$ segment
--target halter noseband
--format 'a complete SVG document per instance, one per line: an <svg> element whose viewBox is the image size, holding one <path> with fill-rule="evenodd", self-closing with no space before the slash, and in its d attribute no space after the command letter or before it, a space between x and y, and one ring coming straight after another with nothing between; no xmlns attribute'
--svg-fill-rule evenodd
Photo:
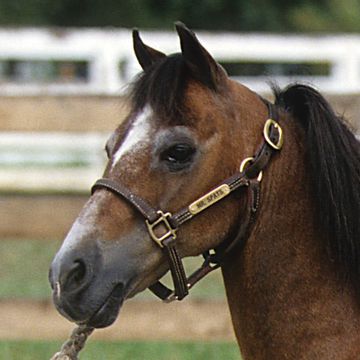
<svg viewBox="0 0 360 360"><path fill-rule="evenodd" d="M230 177L204 195L174 214L155 209L140 197L132 193L127 187L116 181L106 178L102 178L96 181L91 190L93 194L98 188L104 188L127 200L143 215L150 236L167 255L174 286L174 292L158 281L149 287L152 292L166 302L183 299L194 285L206 275L220 266L224 259L235 246L244 246L246 240L250 234L251 226L254 222L259 205L260 197L260 183L264 170L274 153L282 148L283 140L283 135L281 127L275 119L277 114L273 105L264 100L268 107L269 118L265 123L263 131L264 141L254 156L243 160L238 171ZM235 235L231 241L225 240L211 255L209 250L203 254L204 262L198 269L187 278L185 272L182 261L177 250L177 230L181 225L242 187L248 187L248 201L246 214Z"/></svg>

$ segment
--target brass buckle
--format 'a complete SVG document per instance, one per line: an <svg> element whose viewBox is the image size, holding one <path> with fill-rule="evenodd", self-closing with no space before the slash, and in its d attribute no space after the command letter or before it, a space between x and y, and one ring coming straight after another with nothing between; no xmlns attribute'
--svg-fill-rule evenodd
<svg viewBox="0 0 360 360"><path fill-rule="evenodd" d="M163 300L163 304L164 303L168 304L173 302L179 300L178 296L176 295L175 294L175 290L171 292L168 297ZM190 290L191 286L192 285L188 283L187 285L187 289Z"/></svg>
<svg viewBox="0 0 360 360"><path fill-rule="evenodd" d="M245 169L249 162L253 161L254 159L254 157L247 157L241 162L240 167L240 173L242 173ZM258 173L257 181L260 183L263 177L263 171L260 171L259 175Z"/></svg>
<svg viewBox="0 0 360 360"><path fill-rule="evenodd" d="M178 296L175 295L175 291L172 291L170 295L166 298L163 300L163 304L164 303L168 304L178 300Z"/></svg>
<svg viewBox="0 0 360 360"><path fill-rule="evenodd" d="M172 228L172 227L168 219L173 215L170 212L164 213L160 210L156 212L159 214L159 218L152 223L151 223L147 220L145 220L149 233L152 239L162 248L163 248L163 246L162 242L166 239L170 237L176 238L176 231L177 229ZM163 226L165 229L165 233L161 234L163 235L158 235L155 233L155 229L160 226Z"/></svg>
<svg viewBox="0 0 360 360"><path fill-rule="evenodd" d="M268 119L265 123L263 131L263 134L266 141L272 148L276 150L280 150L282 148L283 144L283 133L282 129L278 123L274 120L272 119ZM270 135L270 127L273 126L277 129L279 136L277 143L275 143L271 140Z"/></svg>

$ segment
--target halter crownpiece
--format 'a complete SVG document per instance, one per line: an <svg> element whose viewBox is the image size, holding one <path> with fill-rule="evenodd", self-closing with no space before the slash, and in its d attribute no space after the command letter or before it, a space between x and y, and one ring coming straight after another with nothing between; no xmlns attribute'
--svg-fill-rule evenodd
<svg viewBox="0 0 360 360"><path fill-rule="evenodd" d="M277 113L273 105L264 100L268 108L269 118L265 123L263 130L264 141L254 156L246 158L242 161L238 172L226 179L220 184L190 204L174 214L155 209L139 196L134 194L126 187L120 183L111 179L103 178L96 181L91 190L93 194L98 188L104 188L125 199L135 207L144 217L148 232L152 240L164 251L167 256L174 286L173 292L159 281L149 287L152 292L166 302L183 299L194 285L210 272L221 266L223 259L237 246L244 246L246 240L250 234L251 227L255 220L260 201L260 183L262 179L264 170L274 153L281 150L283 143L283 130L275 119ZM198 269L187 278L185 272L182 261L177 250L177 231L180 226L193 218L203 211L229 196L232 193L241 188L248 188L248 204L246 213L234 238L229 241L227 240L214 250L211 255L209 250L203 254L204 262Z"/></svg>

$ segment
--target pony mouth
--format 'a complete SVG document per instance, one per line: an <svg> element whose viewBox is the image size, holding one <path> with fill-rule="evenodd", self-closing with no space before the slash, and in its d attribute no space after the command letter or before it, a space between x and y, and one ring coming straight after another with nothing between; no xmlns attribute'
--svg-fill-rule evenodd
<svg viewBox="0 0 360 360"><path fill-rule="evenodd" d="M124 301L124 286L121 282L114 287L114 288L110 294L99 308L94 313L89 320L85 321L86 325L90 327L97 328L103 328L111 325L116 319L119 313L121 307Z"/></svg>

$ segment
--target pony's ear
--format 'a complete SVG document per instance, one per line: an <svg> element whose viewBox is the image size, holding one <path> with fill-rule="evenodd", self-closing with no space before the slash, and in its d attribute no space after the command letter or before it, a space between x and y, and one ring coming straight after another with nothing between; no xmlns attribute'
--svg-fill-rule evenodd
<svg viewBox="0 0 360 360"><path fill-rule="evenodd" d="M165 54L150 47L144 44L140 37L138 29L134 29L132 33L133 37L133 46L136 57L143 70L145 70L151 66L151 65L167 56Z"/></svg>
<svg viewBox="0 0 360 360"><path fill-rule="evenodd" d="M226 72L215 60L199 42L195 34L182 23L176 21L175 26L180 39L182 54L187 65L191 69L192 75L209 88L216 90L221 82L226 76Z"/></svg>

